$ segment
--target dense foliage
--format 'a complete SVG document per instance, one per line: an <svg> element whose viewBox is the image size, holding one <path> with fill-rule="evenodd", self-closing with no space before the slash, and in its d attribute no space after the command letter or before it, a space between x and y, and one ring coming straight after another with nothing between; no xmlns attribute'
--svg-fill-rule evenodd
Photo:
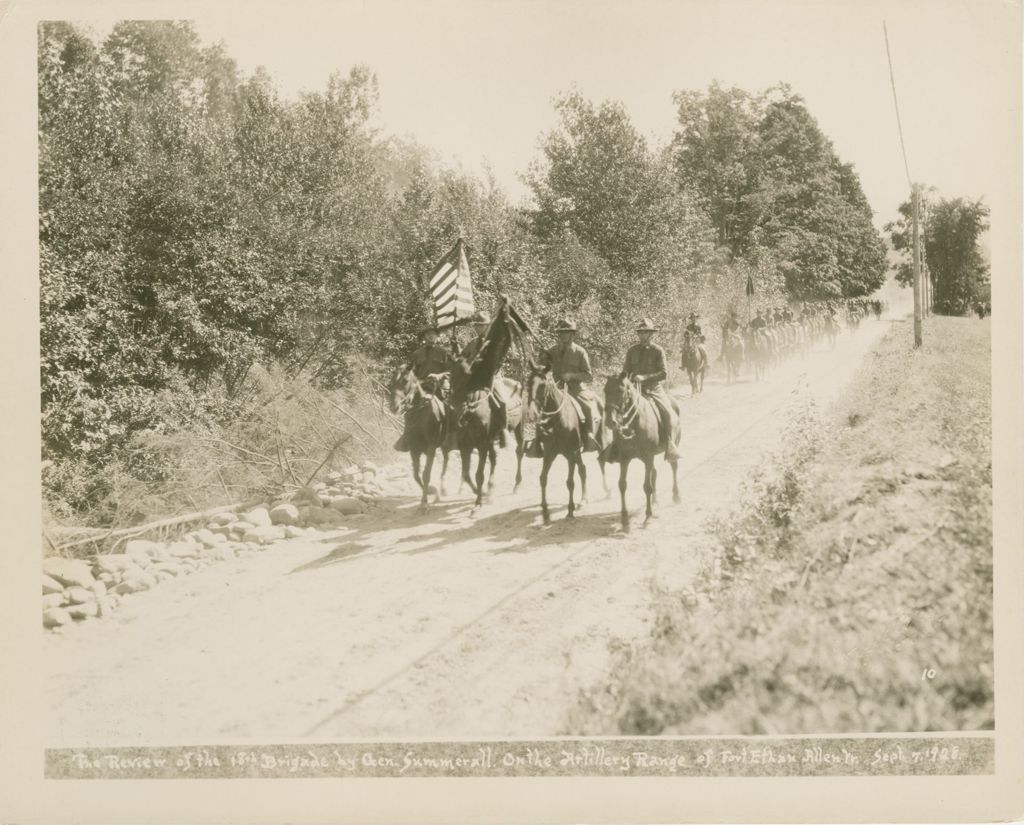
<svg viewBox="0 0 1024 825"><path fill-rule="evenodd" d="M928 192L921 199L919 219L923 241L924 256L933 286L934 310L940 313L956 315L971 311L978 301L988 301L990 270L981 248L981 239L988 229L989 208L980 200L968 200L963 198L941 199ZM912 203L908 201L899 206L900 219L885 226L894 248L903 256L896 268L896 280L907 287L913 282Z"/></svg>
<svg viewBox="0 0 1024 825"><path fill-rule="evenodd" d="M673 141L673 156L680 187L693 187L714 225L718 242L734 254L752 262L770 262L769 268L783 274L787 293L796 299L815 300L866 296L881 287L885 274L885 247L872 222L872 213L852 165L842 163L801 99L783 84L756 96L714 84L705 92L686 91L676 94L679 127Z"/></svg>
<svg viewBox="0 0 1024 825"><path fill-rule="evenodd" d="M617 365L637 317L651 314L672 336L690 310L715 320L742 301L748 274L757 282L756 302L866 294L881 283L881 245L855 175L834 153L800 99L782 87L755 98L737 90L679 94L680 128L671 147L649 146L618 102L593 103L572 92L555 102L560 119L525 178L535 197L534 209L515 209L496 182L446 168L415 144L377 133L372 124L379 93L374 73L364 66L328 79L325 90L283 100L262 70L245 77L221 45L204 46L188 22L123 21L101 40L67 23L44 23L39 28L40 242L43 453L52 462L46 488L64 512L90 509L104 494L102 470L133 455L126 472L159 481L159 461L136 447L141 436L234 421L250 412L252 375L266 369L328 389L351 387L367 360L382 371L406 357L429 314L424 278L459 235L466 243L479 305L489 306L498 292L508 294L543 333L562 315L576 315L598 370Z"/></svg>

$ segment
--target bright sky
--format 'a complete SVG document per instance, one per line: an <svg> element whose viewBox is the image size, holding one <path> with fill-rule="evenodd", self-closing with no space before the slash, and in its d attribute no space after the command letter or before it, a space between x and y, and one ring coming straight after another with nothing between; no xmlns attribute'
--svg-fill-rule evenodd
<svg viewBox="0 0 1024 825"><path fill-rule="evenodd" d="M246 73L264 65L285 95L324 88L329 73L363 62L376 71L380 86L379 124L387 132L409 135L470 172L488 165L515 200L528 196L518 177L538 155L539 136L555 124L551 98L574 86L589 98L622 100L638 128L655 143L669 140L674 126L673 91L705 88L713 79L754 91L784 80L801 94L843 160L855 164L879 225L890 218L909 192L899 142L882 27L887 22L911 175L947 196L983 197L999 185L1006 157L993 149L990 127L1019 115L1011 83L1019 33L1018 3L1000 0L863 2L790 0L637 2L501 0L388 2L279 3L269 7L211 5L182 7L182 17L192 16L205 41L222 40Z"/></svg>

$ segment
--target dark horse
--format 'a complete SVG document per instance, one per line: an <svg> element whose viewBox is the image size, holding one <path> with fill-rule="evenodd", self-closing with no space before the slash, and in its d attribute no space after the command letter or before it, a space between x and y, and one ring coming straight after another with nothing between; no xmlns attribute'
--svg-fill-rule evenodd
<svg viewBox="0 0 1024 825"><path fill-rule="evenodd" d="M550 515L546 495L546 487L549 471L555 459L561 454L568 463L567 487L569 495L567 518L572 519L577 508L574 499L574 475L577 468L580 476L582 494L580 506L587 501L586 470L583 459L586 436L581 412L570 393L556 384L548 367L532 364L527 396L529 405L536 410L537 416L536 436L542 448L543 460L540 477L541 487L541 504L544 522L550 524ZM603 481L605 477L605 459L599 452L598 458ZM601 444L600 433L594 433L595 439ZM595 428L601 428L601 422L594 421Z"/></svg>
<svg viewBox="0 0 1024 825"><path fill-rule="evenodd" d="M740 369L744 359L745 349L743 340L738 331L723 330L724 340L724 354L727 370L727 384L739 379Z"/></svg>
<svg viewBox="0 0 1024 825"><path fill-rule="evenodd" d="M414 478L422 489L421 508L427 507L431 474L437 450L441 450L443 463L441 472L440 491L435 498L436 502L444 493L444 479L448 463L448 450L445 445L448 414L446 404L440 396L440 376L430 376L421 383L410 368L401 367L393 374L390 386L390 405L393 413L405 413L405 439L410 451ZM425 454L426 463L421 477L420 461Z"/></svg>
<svg viewBox="0 0 1024 825"><path fill-rule="evenodd" d="M696 394L702 392L704 379L708 365L706 352L703 346L687 332L684 336L681 365L687 372L691 387L691 394Z"/></svg>
<svg viewBox="0 0 1024 825"><path fill-rule="evenodd" d="M457 361L451 373L452 391L451 396L457 445L462 459L462 478L476 494L473 510L474 514L483 503L485 464L490 459L492 486L496 460L495 442L499 437L502 425L498 413L498 402L494 388L495 376L509 349L512 338L512 322L509 317L507 301L503 300L487 333L485 343L472 362ZM522 421L520 417L516 431L518 457L521 465L522 453ZM469 476L473 450L478 452L479 460L474 479ZM517 472L516 486L521 482L521 472ZM514 410L508 409L510 419Z"/></svg>
<svg viewBox="0 0 1024 825"><path fill-rule="evenodd" d="M633 459L640 459L645 465L644 489L646 496L646 524L653 516L652 502L656 502L656 488L657 474L654 464L654 457L664 451L660 444L659 433L660 414L655 403L643 395L637 386L623 375L609 377L604 388L606 425L615 433L611 452L620 463L621 524L624 530L629 530L630 518L626 505L627 469ZM669 460L673 476L673 502L680 503L677 475L678 461ZM668 435L678 447L680 432Z"/></svg>

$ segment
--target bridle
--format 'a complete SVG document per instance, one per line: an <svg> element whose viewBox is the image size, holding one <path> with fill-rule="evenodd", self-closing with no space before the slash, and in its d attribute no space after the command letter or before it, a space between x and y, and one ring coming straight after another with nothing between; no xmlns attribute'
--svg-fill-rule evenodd
<svg viewBox="0 0 1024 825"><path fill-rule="evenodd" d="M639 414L639 405L637 400L640 395L638 387L639 382L635 379L629 380L624 379L619 383L622 388L621 395L621 405L612 403L606 399L606 411L618 434L624 440L629 440L635 437L635 433L631 428Z"/></svg>
<svg viewBox="0 0 1024 825"><path fill-rule="evenodd" d="M562 388L561 397L555 410L545 410L541 407L548 399L549 393L545 392L542 400L539 391L535 394L531 391L531 404L534 408L535 413L542 423L560 415L567 405L570 393ZM550 372L546 372L540 389L553 391L560 389Z"/></svg>

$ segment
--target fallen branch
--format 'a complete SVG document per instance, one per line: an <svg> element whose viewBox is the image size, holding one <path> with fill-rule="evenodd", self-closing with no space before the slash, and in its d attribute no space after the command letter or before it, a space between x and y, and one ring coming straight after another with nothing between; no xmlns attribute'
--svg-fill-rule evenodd
<svg viewBox="0 0 1024 825"><path fill-rule="evenodd" d="M254 506L263 502L262 498L245 502L240 502L164 519L130 528L108 531L102 536L94 536L57 546L58 551L90 543L99 543L111 538L117 538L114 547L123 539L134 537L150 531L162 528L210 518L218 513L235 511L240 508Z"/></svg>

